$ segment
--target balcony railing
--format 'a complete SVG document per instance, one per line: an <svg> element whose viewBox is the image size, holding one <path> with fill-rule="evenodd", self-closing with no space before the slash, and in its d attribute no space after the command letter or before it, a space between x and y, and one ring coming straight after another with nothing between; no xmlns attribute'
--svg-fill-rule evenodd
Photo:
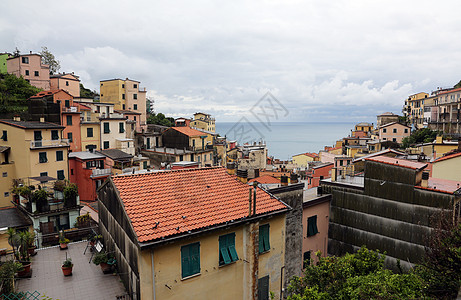
<svg viewBox="0 0 461 300"><path fill-rule="evenodd" d="M59 139L57 140L41 140L31 141L30 144L30 148L36 148L55 147L60 147L69 146L69 140L67 139Z"/></svg>
<svg viewBox="0 0 461 300"><path fill-rule="evenodd" d="M111 174L111 168L108 168L104 169L93 169L92 172L91 177L97 177L106 176Z"/></svg>

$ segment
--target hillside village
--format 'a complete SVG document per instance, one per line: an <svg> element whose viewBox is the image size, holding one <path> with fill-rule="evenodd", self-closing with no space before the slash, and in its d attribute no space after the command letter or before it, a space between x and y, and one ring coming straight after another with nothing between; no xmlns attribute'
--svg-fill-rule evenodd
<svg viewBox="0 0 461 300"><path fill-rule="evenodd" d="M241 144L216 133L216 119L205 111L175 119L172 127L149 123L149 112L154 111L146 99L147 90L138 79L100 79L99 96L92 98L81 97L79 75L72 73L52 73L39 54L0 54L0 73L21 77L41 91L27 99L27 112L0 118L0 255L2 263L15 258L23 264L22 273L16 276L16 290L44 292L48 272L61 273L60 260L55 271L44 270L43 259L63 260L63 253L72 251L75 275L61 284L75 290L74 298L86 298L74 287L83 281L81 268L96 268L91 261L106 269L95 277L105 277L103 285L118 286L112 299L212 299L285 299L290 295L288 287L293 276L302 276L303 270L319 261L318 250L323 257L357 252L362 246L386 253L385 266L393 270L397 264L406 272L424 260L428 238L436 227L435 216L442 214L453 224L458 224L461 213L461 199L460 88L438 89L430 93L420 92L402 100L402 116L387 111L378 115L375 123L358 122L348 135L316 153L294 154L291 161L283 161L270 156L270 150L263 141ZM435 135L433 139L410 143L412 134L423 129ZM47 296L66 299L61 289L49 287ZM97 293L104 291L91 286L85 290ZM123 284L109 276L103 273L116 274ZM104 299L100 294L93 294L93 299Z"/></svg>

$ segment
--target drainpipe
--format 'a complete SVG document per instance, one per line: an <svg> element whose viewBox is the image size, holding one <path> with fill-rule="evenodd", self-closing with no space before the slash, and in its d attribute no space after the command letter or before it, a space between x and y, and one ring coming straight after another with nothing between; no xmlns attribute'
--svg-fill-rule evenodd
<svg viewBox="0 0 461 300"><path fill-rule="evenodd" d="M153 298L154 300L156 299L155 282L155 275L154 264L153 249L151 249L151 260L152 276L152 282L153 286L152 288L153 294Z"/></svg>
<svg viewBox="0 0 461 300"><path fill-rule="evenodd" d="M280 279L281 277L280 284L281 282L280 291L280 300L284 299L283 298L283 271L285 267L286 266L282 266L281 269L281 274Z"/></svg>

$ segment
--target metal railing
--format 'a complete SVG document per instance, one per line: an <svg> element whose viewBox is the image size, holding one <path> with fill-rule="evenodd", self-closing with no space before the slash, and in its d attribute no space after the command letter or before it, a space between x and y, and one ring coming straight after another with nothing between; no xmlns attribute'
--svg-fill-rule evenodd
<svg viewBox="0 0 461 300"><path fill-rule="evenodd" d="M111 168L107 168L105 169L93 169L92 172L91 177L97 177L101 176L110 175L112 170Z"/></svg>
<svg viewBox="0 0 461 300"><path fill-rule="evenodd" d="M68 146L69 144L69 139L59 139L55 140L38 140L30 141L30 148L36 148L49 147L53 147Z"/></svg>

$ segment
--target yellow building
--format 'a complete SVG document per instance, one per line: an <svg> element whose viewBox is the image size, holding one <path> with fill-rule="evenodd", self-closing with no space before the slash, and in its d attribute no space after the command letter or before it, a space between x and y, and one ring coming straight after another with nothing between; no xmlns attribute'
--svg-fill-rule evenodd
<svg viewBox="0 0 461 300"><path fill-rule="evenodd" d="M362 122L355 125L355 131L362 131L368 133L366 132L371 132L373 129L373 124L371 124L366 122Z"/></svg>
<svg viewBox="0 0 461 300"><path fill-rule="evenodd" d="M307 167L309 162L316 161L320 160L319 159L319 156L315 153L301 153L303 154L294 155L292 158L292 160L293 164L298 166L299 167Z"/></svg>
<svg viewBox="0 0 461 300"><path fill-rule="evenodd" d="M215 132L215 119L210 116L212 115L208 114L198 112L200 113L194 113L194 118L195 119L190 122L190 126L195 128L200 129L211 132Z"/></svg>
<svg viewBox="0 0 461 300"><path fill-rule="evenodd" d="M414 146L418 148L418 153L423 153L428 157L436 159L441 157L445 154L449 152L458 148L458 141L453 141L443 140L443 136L437 136L435 141L431 143L425 143L420 145Z"/></svg>
<svg viewBox="0 0 461 300"><path fill-rule="evenodd" d="M457 181L461 181L461 152L456 153L452 154L439 158L432 163L432 177L435 178L451 180Z"/></svg>
<svg viewBox="0 0 461 300"><path fill-rule="evenodd" d="M2 155L2 164L0 164L0 171L3 175L0 179L0 185L3 192L0 196L0 207L10 206L13 199L11 193L13 179L22 179L27 181L31 177L48 176L57 179L63 179L68 178L68 166L67 162L69 143L67 139L62 139L62 132L64 127L53 123L41 122L22 121L18 120L0 120L0 131L3 135L0 139L0 147Z"/></svg>
<svg viewBox="0 0 461 300"><path fill-rule="evenodd" d="M286 213L290 208L262 189L256 188L256 214L249 210L249 187L227 174L224 168L206 168L182 170L134 175L116 176L105 182L99 191L100 227L108 251L114 251L125 285L136 295L136 299L258 299L269 299L269 292L273 292L276 299L280 299L281 283L285 278L282 272L285 261L285 251ZM132 225L121 227L124 223ZM146 187L138 190L139 185Z"/></svg>
<svg viewBox="0 0 461 300"><path fill-rule="evenodd" d="M416 94L410 95L405 102L404 115L407 116L409 123L414 126L418 129L424 127L423 123L424 119L424 111L425 101L429 96L429 94L422 92Z"/></svg>
<svg viewBox="0 0 461 300"><path fill-rule="evenodd" d="M140 90L140 82L126 78L126 80L118 79L104 80L100 82L100 101L114 104L114 110L126 110L140 113L139 119L136 117L136 131L141 132L143 128L146 129L146 89Z"/></svg>

